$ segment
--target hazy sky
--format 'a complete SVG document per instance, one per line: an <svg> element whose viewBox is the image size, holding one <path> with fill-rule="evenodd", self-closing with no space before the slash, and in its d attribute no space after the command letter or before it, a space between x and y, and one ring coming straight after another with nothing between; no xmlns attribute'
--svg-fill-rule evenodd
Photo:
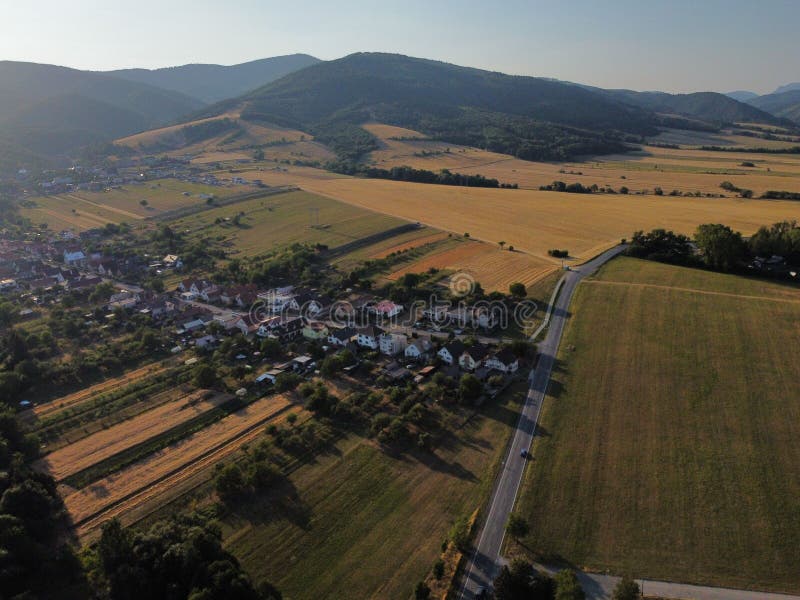
<svg viewBox="0 0 800 600"><path fill-rule="evenodd" d="M800 81L800 0L405 0L397 2L334 0L291 1L253 0L139 0L135 2L110 0L0 0L0 59L32 61L99 70L136 66L149 68L199 62L230 64L276 55L303 52L328 60L358 51L390 51L511 73L552 77L606 87L679 91L748 89L763 93L787 82Z"/></svg>

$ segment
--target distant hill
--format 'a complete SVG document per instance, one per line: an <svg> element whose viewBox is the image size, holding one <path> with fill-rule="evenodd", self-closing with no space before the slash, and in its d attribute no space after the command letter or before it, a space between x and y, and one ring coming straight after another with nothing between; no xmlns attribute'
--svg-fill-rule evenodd
<svg viewBox="0 0 800 600"><path fill-rule="evenodd" d="M762 110L770 113L776 116L788 119L800 125L800 88L795 90L761 96L749 101L750 104Z"/></svg>
<svg viewBox="0 0 800 600"><path fill-rule="evenodd" d="M357 126L370 120L413 129L450 142L482 147L531 159L556 159L585 154L621 151L625 134L637 136L654 132L650 115L646 112L576 86L540 78L512 76L429 60L383 53L360 53L308 67L235 99L222 102L200 112L196 117L211 117L233 110L240 111L243 119L269 122L310 132L345 158L353 158L370 150L374 144L372 136Z"/></svg>
<svg viewBox="0 0 800 600"><path fill-rule="evenodd" d="M779 125L786 124L781 119L748 104L736 100L723 94L712 92L701 92L686 94L670 94L662 92L637 92L629 90L607 90L606 93L620 101L660 114L673 114L698 120L717 126L740 122L758 122Z"/></svg>
<svg viewBox="0 0 800 600"><path fill-rule="evenodd" d="M758 94L750 91L742 90L725 93L725 95L736 100L740 102L747 102L759 96Z"/></svg>
<svg viewBox="0 0 800 600"><path fill-rule="evenodd" d="M207 103L212 103L229 98L239 96L249 91L262 86L293 72L320 62L317 58L304 54L289 55L263 59L230 66L210 64L190 64L181 66L151 70L143 69L127 69L108 72L109 75L182 93Z"/></svg>
<svg viewBox="0 0 800 600"><path fill-rule="evenodd" d="M0 65L0 147L8 150L1 155L25 157L38 156L44 161L72 152L87 144L108 140L175 120L202 107L204 103L182 94L105 75L49 65L3 61ZM2 161L7 168L9 161Z"/></svg>
<svg viewBox="0 0 800 600"><path fill-rule="evenodd" d="M800 82L796 82L781 86L774 90L772 94L779 94L787 92L800 90Z"/></svg>

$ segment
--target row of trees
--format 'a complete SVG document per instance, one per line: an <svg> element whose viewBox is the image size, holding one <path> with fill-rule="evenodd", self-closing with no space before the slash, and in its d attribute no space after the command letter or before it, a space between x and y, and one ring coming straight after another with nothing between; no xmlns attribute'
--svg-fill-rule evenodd
<svg viewBox="0 0 800 600"><path fill-rule="evenodd" d="M516 189L519 185L500 183L497 179L489 178L479 174L470 174L454 173L447 169L443 169L437 172L424 169L418 169L407 166L399 166L388 169L366 166L350 162L335 161L326 165L328 170L339 173L380 179L442 185L493 188L509 188Z"/></svg>
<svg viewBox="0 0 800 600"><path fill-rule="evenodd" d="M800 265L800 228L795 221L786 221L763 227L746 241L741 234L722 224L704 224L699 226L693 238L662 229L655 229L648 233L640 231L634 233L627 253L631 256L664 262L693 266L704 266L711 269L728 272L739 269L749 260L757 256L768 257L774 255L783 256L790 265Z"/></svg>

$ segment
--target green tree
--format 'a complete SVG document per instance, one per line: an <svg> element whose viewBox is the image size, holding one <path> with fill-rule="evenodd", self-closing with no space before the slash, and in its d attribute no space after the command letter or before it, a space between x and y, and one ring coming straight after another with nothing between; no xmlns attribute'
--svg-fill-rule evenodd
<svg viewBox="0 0 800 600"><path fill-rule="evenodd" d="M506 531L509 535L518 540L526 536L529 531L529 526L527 521L520 515L512 513L509 517L506 527Z"/></svg>
<svg viewBox="0 0 800 600"><path fill-rule="evenodd" d="M631 578L626 576L621 579L615 587L612 596L613 600L638 600L641 596L641 591L639 585Z"/></svg>
<svg viewBox="0 0 800 600"><path fill-rule="evenodd" d="M479 398L483 391L483 386L479 379L474 374L467 373L462 376L459 383L459 395L463 402L475 401Z"/></svg>
<svg viewBox="0 0 800 600"><path fill-rule="evenodd" d="M237 499L247 492L247 486L244 475L238 464L234 463L229 463L220 469L216 476L214 483L216 491L222 500L226 502Z"/></svg>
<svg viewBox="0 0 800 600"><path fill-rule="evenodd" d="M213 367L207 364L203 364L195 369L193 381L198 388L208 389L213 387L217 381L217 374Z"/></svg>
<svg viewBox="0 0 800 600"><path fill-rule="evenodd" d="M702 254L704 262L712 269L727 271L734 269L746 256L746 247L740 232L734 232L730 227L720 224L705 224L699 226L694 238L697 245Z"/></svg>
<svg viewBox="0 0 800 600"><path fill-rule="evenodd" d="M554 578L556 589L555 600L585 600L585 594L575 572L568 569L564 569L556 574Z"/></svg>
<svg viewBox="0 0 800 600"><path fill-rule="evenodd" d="M520 282L515 282L510 285L509 290L512 295L518 298L522 298L527 295L527 291L524 284Z"/></svg>
<svg viewBox="0 0 800 600"><path fill-rule="evenodd" d="M431 591L429 587L424 581L420 581L415 587L414 592L414 596L415 600L429 600Z"/></svg>

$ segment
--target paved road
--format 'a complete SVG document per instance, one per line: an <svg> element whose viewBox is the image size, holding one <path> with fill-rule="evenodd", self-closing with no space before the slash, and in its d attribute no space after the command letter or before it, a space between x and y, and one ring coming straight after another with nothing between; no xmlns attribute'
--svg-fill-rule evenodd
<svg viewBox="0 0 800 600"><path fill-rule="evenodd" d="M478 533L476 547L466 570L461 596L464 600L473 598L481 587L489 587L497 571L500 560L500 553L508 517L512 510L523 475L526 461L520 456L520 452L531 447L537 422L568 313L568 307L577 284L585 277L593 273L603 264L621 252L625 248L619 245L592 260L565 273L564 282L551 312L549 328L543 341L538 344L539 360L531 379L531 386L498 480L495 485L484 525Z"/></svg>

